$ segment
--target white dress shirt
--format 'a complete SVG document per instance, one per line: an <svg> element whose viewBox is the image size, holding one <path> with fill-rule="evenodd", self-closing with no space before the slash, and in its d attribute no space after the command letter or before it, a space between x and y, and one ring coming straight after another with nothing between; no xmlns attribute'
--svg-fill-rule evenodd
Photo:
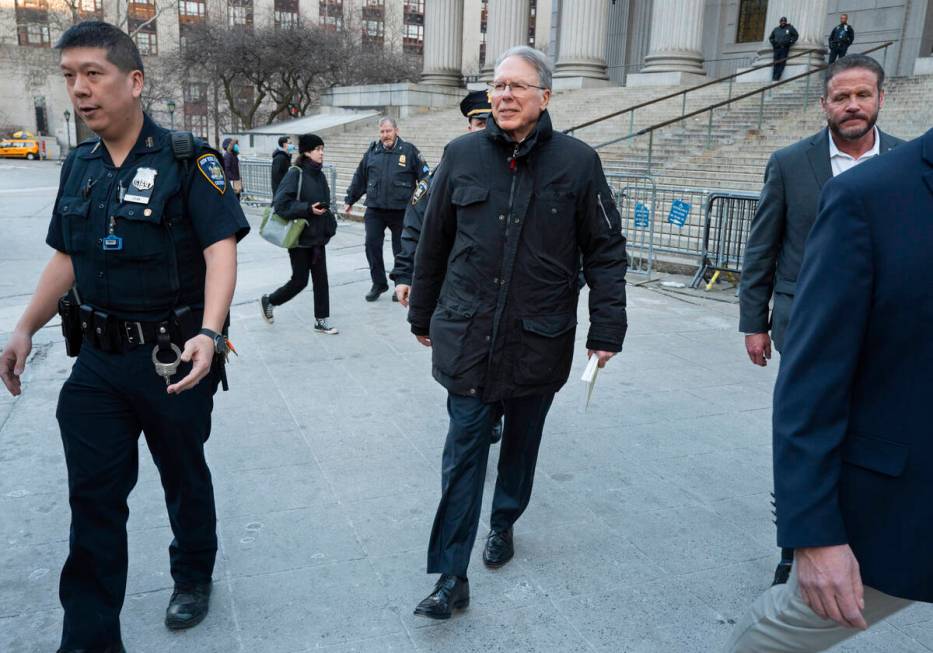
<svg viewBox="0 0 933 653"><path fill-rule="evenodd" d="M836 145L833 139L832 133L828 131L829 141L829 151L832 170L834 177L850 169L863 162L880 154L880 134L876 125L874 128L874 146L857 159L839 150Z"/></svg>

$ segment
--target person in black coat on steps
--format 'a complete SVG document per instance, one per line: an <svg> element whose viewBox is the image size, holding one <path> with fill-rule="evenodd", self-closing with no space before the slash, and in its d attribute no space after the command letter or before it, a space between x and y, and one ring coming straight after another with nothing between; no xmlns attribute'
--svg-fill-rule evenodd
<svg viewBox="0 0 933 653"><path fill-rule="evenodd" d="M296 151L294 146L290 144L288 136L283 136L278 139L278 148L272 153L271 178L272 193L274 195L278 187L285 176L291 164L292 153Z"/></svg>
<svg viewBox="0 0 933 653"><path fill-rule="evenodd" d="M322 170L324 155L324 141L316 134L305 134L299 137L298 155L276 190L273 203L275 211L279 216L289 219L307 219L308 225L302 232L297 246L289 249L292 272L292 277L287 283L269 295L263 295L260 300L262 316L270 325L274 321L273 308L283 304L292 299L307 286L309 274L313 285L315 321L315 332L331 335L337 334L338 330L329 324L329 291L327 275L325 246L336 231L336 220L329 207L330 189Z"/></svg>

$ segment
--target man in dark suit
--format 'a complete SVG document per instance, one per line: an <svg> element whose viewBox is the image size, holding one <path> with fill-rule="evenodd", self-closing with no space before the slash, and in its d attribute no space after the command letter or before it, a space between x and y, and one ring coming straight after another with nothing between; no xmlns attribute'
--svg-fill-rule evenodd
<svg viewBox="0 0 933 653"><path fill-rule="evenodd" d="M820 191L832 177L879 154L889 151L903 141L877 130L875 123L884 100L883 85L884 69L873 59L864 55L852 55L838 61L827 69L824 96L820 100L828 122L827 129L776 152L771 156L765 172L765 182L746 246L740 290L740 331L744 333L747 352L753 364L765 366L771 355L771 341L780 352L785 342L785 331L794 299L796 284L807 238L816 216ZM775 575L774 584L785 582L790 571L793 552L785 549ZM769 317L769 304L773 296L773 307Z"/></svg>
<svg viewBox="0 0 933 653"><path fill-rule="evenodd" d="M929 395L933 342L926 334L933 320L933 268L929 264L933 241L933 130L921 137L828 183L822 195L819 215L809 239L775 393L773 437L778 537L780 545L796 549L789 583L768 589L739 623L727 650L733 653L800 651L823 651L915 601L933 602L933 558L928 554L933 528L929 515L933 497L933 443L929 423Z"/></svg>

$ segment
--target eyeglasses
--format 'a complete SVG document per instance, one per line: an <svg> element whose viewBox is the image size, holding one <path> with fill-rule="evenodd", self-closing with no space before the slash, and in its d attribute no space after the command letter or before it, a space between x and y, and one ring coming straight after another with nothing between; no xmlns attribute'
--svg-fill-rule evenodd
<svg viewBox="0 0 933 653"><path fill-rule="evenodd" d="M546 87L518 82L508 82L494 81L488 83L488 87L491 93L495 95L501 95L505 93L506 89L509 89L513 95L523 95L527 93L533 88L547 91Z"/></svg>

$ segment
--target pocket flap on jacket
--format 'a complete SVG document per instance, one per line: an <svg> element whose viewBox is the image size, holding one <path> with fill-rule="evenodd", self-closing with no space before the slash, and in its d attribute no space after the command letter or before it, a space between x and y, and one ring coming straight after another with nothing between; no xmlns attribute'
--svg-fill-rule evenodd
<svg viewBox="0 0 933 653"><path fill-rule="evenodd" d="M452 203L459 206L464 206L483 201L488 197L488 189L474 186L459 187L454 189L451 199Z"/></svg>
<svg viewBox="0 0 933 653"><path fill-rule="evenodd" d="M796 282L791 281L784 279L777 279L775 283L774 292L795 296L796 290Z"/></svg>
<svg viewBox="0 0 933 653"><path fill-rule="evenodd" d="M557 337L573 329L577 325L576 315L571 313L544 316L539 316L522 319L522 327L526 331L547 337Z"/></svg>
<svg viewBox="0 0 933 653"><path fill-rule="evenodd" d="M62 215L72 215L86 217L90 206L90 200L82 198L78 196L62 196L59 201L58 208L58 212Z"/></svg>
<svg viewBox="0 0 933 653"><path fill-rule="evenodd" d="M903 473L906 466L909 454L909 447L903 444L881 439L861 436L849 436L844 443L842 449L842 459L847 463L868 469L892 477L896 477Z"/></svg>

